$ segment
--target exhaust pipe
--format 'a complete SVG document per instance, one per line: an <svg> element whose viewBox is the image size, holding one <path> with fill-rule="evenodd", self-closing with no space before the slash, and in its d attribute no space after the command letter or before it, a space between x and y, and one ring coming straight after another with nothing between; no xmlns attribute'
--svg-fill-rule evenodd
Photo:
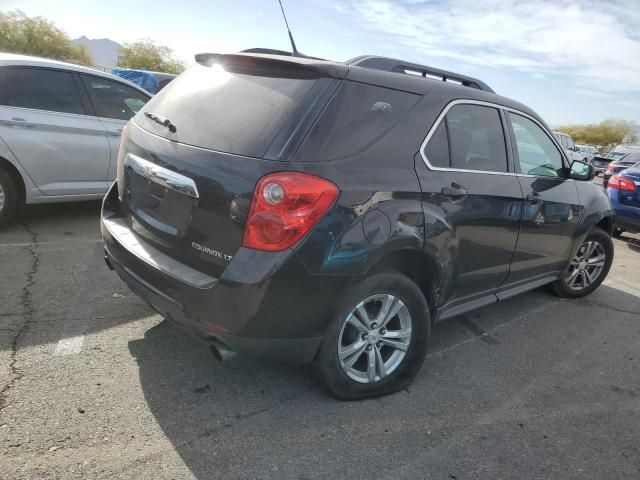
<svg viewBox="0 0 640 480"><path fill-rule="evenodd" d="M225 362L233 358L237 355L237 352L218 340L212 338L211 343L211 351L215 359L220 362Z"/></svg>

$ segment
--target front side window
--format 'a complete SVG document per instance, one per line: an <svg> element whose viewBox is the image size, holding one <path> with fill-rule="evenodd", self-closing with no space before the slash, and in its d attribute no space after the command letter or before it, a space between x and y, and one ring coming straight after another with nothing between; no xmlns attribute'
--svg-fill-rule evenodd
<svg viewBox="0 0 640 480"><path fill-rule="evenodd" d="M562 156L560 152L552 141L541 128L533 121L523 116L512 113L508 113L508 117L511 123L515 136L518 158L516 163L521 173L531 175L557 177L561 176L563 167Z"/></svg>
<svg viewBox="0 0 640 480"><path fill-rule="evenodd" d="M140 92L126 85L103 78L86 75L82 75L82 79L90 95L98 116L108 118L124 120L128 120L132 117L142 108L149 98Z"/></svg>
<svg viewBox="0 0 640 480"><path fill-rule="evenodd" d="M85 114L81 98L71 73L62 71L42 68L0 68L0 105L74 114Z"/></svg>
<svg viewBox="0 0 640 480"><path fill-rule="evenodd" d="M498 109L489 107L463 104L456 105L449 110L439 125L426 146L425 154L430 164L434 166L465 170L504 172L508 171L506 150L503 130Z"/></svg>

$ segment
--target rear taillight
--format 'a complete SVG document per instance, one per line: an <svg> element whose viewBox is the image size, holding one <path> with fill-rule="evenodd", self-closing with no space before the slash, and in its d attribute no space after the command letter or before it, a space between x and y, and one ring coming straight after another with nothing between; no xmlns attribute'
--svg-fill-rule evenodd
<svg viewBox="0 0 640 480"><path fill-rule="evenodd" d="M279 251L291 247L312 229L333 204L338 196L338 189L334 184L322 178L298 172L280 172L267 175L259 180L255 189L244 233L243 246L263 251Z"/></svg>
<svg viewBox="0 0 640 480"><path fill-rule="evenodd" d="M631 181L618 175L615 175L610 178L608 182L607 187L613 189L627 191L635 191L635 184Z"/></svg>

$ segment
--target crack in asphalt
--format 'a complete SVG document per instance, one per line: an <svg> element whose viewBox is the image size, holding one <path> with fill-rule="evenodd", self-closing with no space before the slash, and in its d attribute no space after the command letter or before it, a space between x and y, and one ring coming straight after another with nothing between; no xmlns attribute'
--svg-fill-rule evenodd
<svg viewBox="0 0 640 480"><path fill-rule="evenodd" d="M7 395L9 391L24 375L17 366L17 360L18 344L20 339L27 331L33 318L32 295L31 290L35 283L35 276L38 270L39 261L38 240L38 236L25 221L24 225L25 229L31 238L31 243L25 247L30 253L32 260L30 267L26 275L26 280L20 296L20 302L23 308L22 314L24 321L22 325L17 331L12 341L11 346L9 369L11 376L10 380L0 391L0 413L7 405Z"/></svg>

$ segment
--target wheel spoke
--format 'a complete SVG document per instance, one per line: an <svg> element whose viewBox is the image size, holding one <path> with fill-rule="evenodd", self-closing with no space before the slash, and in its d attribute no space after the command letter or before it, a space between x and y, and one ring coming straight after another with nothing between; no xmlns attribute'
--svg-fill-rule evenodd
<svg viewBox="0 0 640 480"><path fill-rule="evenodd" d="M607 256L603 254L596 257L588 259L587 263L588 263L589 266L595 266L600 267L604 266L606 257Z"/></svg>
<svg viewBox="0 0 640 480"><path fill-rule="evenodd" d="M581 276L582 280L582 284L583 288L585 288L589 286L590 282L585 271L582 271Z"/></svg>
<svg viewBox="0 0 640 480"><path fill-rule="evenodd" d="M367 376L367 378L370 383L375 381L376 371L376 349L372 348L368 353Z"/></svg>
<svg viewBox="0 0 640 480"><path fill-rule="evenodd" d="M577 277L580 272L580 268L574 267L574 269L566 279L566 283L570 286L574 286Z"/></svg>
<svg viewBox="0 0 640 480"><path fill-rule="evenodd" d="M338 355L340 360L343 364L345 369L351 368L357 361L360 357L364 351L367 344L367 342L362 340L358 340L353 344L343 349L339 350Z"/></svg>
<svg viewBox="0 0 640 480"><path fill-rule="evenodd" d="M362 322L366 327L368 330L370 327L370 319L368 314L364 306L365 305L359 305L356 307L356 311L359 317Z"/></svg>
<svg viewBox="0 0 640 480"><path fill-rule="evenodd" d="M586 250L584 254L584 258L587 259L591 256L597 245L597 243L595 242L587 242L586 246Z"/></svg>
<svg viewBox="0 0 640 480"><path fill-rule="evenodd" d="M377 317L377 322L379 327L383 327L387 325L391 319L393 319L404 306L404 305L398 298L394 297L387 297L387 298Z"/></svg>
<svg viewBox="0 0 640 480"><path fill-rule="evenodd" d="M386 331L384 335L382 335L382 338L393 339L406 339L411 337L411 329L403 329L399 330L390 330Z"/></svg>
<svg viewBox="0 0 640 480"><path fill-rule="evenodd" d="M409 346L409 344L396 339L382 337L381 342L385 345L401 351L406 352Z"/></svg>
<svg viewBox="0 0 640 480"><path fill-rule="evenodd" d="M347 323L355 328L361 333L368 333L369 330L368 325L365 325L362 320L352 313L351 313L347 319Z"/></svg>
<svg viewBox="0 0 640 480"><path fill-rule="evenodd" d="M377 348L374 348L377 365L378 370L380 375L380 379L384 378L387 374L387 370L379 348L375 347Z"/></svg>

